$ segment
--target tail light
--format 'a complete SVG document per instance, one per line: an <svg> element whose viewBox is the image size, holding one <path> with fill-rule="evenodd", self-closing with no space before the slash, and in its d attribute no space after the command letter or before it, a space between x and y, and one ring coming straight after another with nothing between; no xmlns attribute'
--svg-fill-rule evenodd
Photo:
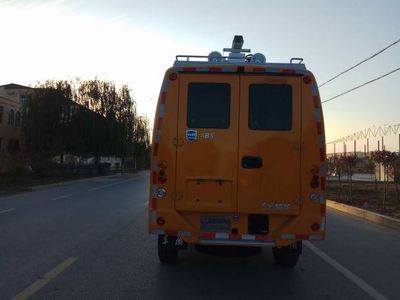
<svg viewBox="0 0 400 300"><path fill-rule="evenodd" d="M160 161L158 165L159 170L158 175L158 182L162 184L166 183L167 179L166 173L167 163L164 161Z"/></svg>
<svg viewBox="0 0 400 300"><path fill-rule="evenodd" d="M312 176L310 183L310 186L314 189L318 188L320 184L319 174L320 172L320 168L317 166L313 166L310 172L311 172Z"/></svg>
<svg viewBox="0 0 400 300"><path fill-rule="evenodd" d="M158 217L156 221L159 226L163 226L165 223L166 222L164 218L162 217Z"/></svg>
<svg viewBox="0 0 400 300"><path fill-rule="evenodd" d="M303 82L306 84L310 84L311 82L311 77L310 76L307 76L303 77Z"/></svg>
<svg viewBox="0 0 400 300"><path fill-rule="evenodd" d="M313 231L317 231L321 228L320 227L319 223L315 222L313 223L312 223L311 228Z"/></svg>

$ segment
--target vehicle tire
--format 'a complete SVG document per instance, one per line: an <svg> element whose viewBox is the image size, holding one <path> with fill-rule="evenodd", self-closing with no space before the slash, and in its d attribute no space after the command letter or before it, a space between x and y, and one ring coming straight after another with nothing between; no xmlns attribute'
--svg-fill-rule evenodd
<svg viewBox="0 0 400 300"><path fill-rule="evenodd" d="M160 262L164 263L168 263L176 261L178 256L178 250L176 249L170 249L166 247L163 243L163 237L165 236L160 235L158 239L158 255Z"/></svg>
<svg viewBox="0 0 400 300"><path fill-rule="evenodd" d="M291 246L281 247L282 248L275 247L272 249L275 262L278 265L287 268L292 268L297 264L301 250L301 242L296 242L295 247Z"/></svg>

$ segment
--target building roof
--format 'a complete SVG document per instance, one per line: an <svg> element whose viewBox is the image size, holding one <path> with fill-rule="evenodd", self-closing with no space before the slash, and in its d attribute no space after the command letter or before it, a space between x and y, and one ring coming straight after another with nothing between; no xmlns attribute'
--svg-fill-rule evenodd
<svg viewBox="0 0 400 300"><path fill-rule="evenodd" d="M13 83L9 83L11 84L1 85L0 84L0 88L3 87L5 89L31 89L33 88L29 87Z"/></svg>

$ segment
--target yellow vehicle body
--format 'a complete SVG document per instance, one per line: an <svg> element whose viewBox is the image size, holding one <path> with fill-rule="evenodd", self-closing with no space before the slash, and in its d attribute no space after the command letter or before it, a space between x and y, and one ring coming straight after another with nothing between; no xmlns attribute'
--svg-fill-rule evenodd
<svg viewBox="0 0 400 300"><path fill-rule="evenodd" d="M326 209L324 193L325 185L325 147L324 126L320 99L316 82L312 73L297 64L278 64L240 63L188 62L182 61L166 71L158 102L153 132L148 227L149 233L165 237L172 236L188 244L285 247L302 240L323 240L325 236Z"/></svg>

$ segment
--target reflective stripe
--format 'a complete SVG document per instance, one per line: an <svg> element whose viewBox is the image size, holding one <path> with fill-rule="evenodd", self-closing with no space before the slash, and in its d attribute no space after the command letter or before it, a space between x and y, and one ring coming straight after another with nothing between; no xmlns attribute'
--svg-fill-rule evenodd
<svg viewBox="0 0 400 300"><path fill-rule="evenodd" d="M152 171L152 182L153 184L157 184L157 172L156 171Z"/></svg>
<svg viewBox="0 0 400 300"><path fill-rule="evenodd" d="M161 104L159 107L159 109L158 116L162 118L164 117L164 114L165 104Z"/></svg>
<svg viewBox="0 0 400 300"><path fill-rule="evenodd" d="M323 204L327 203L326 202L325 194L320 194L320 198L318 199L320 199L320 203Z"/></svg>
<svg viewBox="0 0 400 300"><path fill-rule="evenodd" d="M322 239L320 235L310 235L309 238L309 240L321 240Z"/></svg>
<svg viewBox="0 0 400 300"><path fill-rule="evenodd" d="M284 239L289 239L293 240L297 237L296 236L295 234L287 233L283 233L285 234L281 234L281 238Z"/></svg>
<svg viewBox="0 0 400 300"><path fill-rule="evenodd" d="M155 159L154 158L151 162L151 170L153 171L157 171L158 169L158 161Z"/></svg>
<svg viewBox="0 0 400 300"><path fill-rule="evenodd" d="M160 235L169 235L179 237L188 237L192 236L192 233L188 231L171 231L160 229L153 229L152 231L151 229L151 234Z"/></svg>
<svg viewBox="0 0 400 300"><path fill-rule="evenodd" d="M324 149L325 147L325 142L323 137L321 133L319 136L319 139L320 149Z"/></svg>
<svg viewBox="0 0 400 300"><path fill-rule="evenodd" d="M312 91L312 95L318 97L319 97L318 89L316 84L313 84L311 87Z"/></svg>
<svg viewBox="0 0 400 300"><path fill-rule="evenodd" d="M325 176L327 175L328 167L327 163L325 162L323 163L321 163L320 170L320 176Z"/></svg>
<svg viewBox="0 0 400 300"><path fill-rule="evenodd" d="M209 67L209 72L222 72L223 71L222 67Z"/></svg>
<svg viewBox="0 0 400 300"><path fill-rule="evenodd" d="M166 234L165 233L165 231L161 229L153 229L152 231L151 229L151 234L162 235Z"/></svg>
<svg viewBox="0 0 400 300"><path fill-rule="evenodd" d="M166 92L168 90L169 84L169 80L164 79L162 85L161 90L162 92Z"/></svg>
<svg viewBox="0 0 400 300"><path fill-rule="evenodd" d="M215 238L228 239L229 239L229 234L227 233L216 233L215 236Z"/></svg>
<svg viewBox="0 0 400 300"><path fill-rule="evenodd" d="M201 240L200 239L199 244L206 245L219 245L240 246L246 246L265 247L274 247L275 245L274 241L265 241L245 240L212 240L206 239L208 240Z"/></svg>
<svg viewBox="0 0 400 300"><path fill-rule="evenodd" d="M307 240L309 239L309 235L303 234L296 234L295 237L296 239Z"/></svg>
<svg viewBox="0 0 400 300"><path fill-rule="evenodd" d="M178 234L179 237L188 237L192 236L192 233L188 231L179 231Z"/></svg>
<svg viewBox="0 0 400 300"><path fill-rule="evenodd" d="M160 130L158 129L155 134L155 138L154 139L155 143L158 143L156 144L160 143Z"/></svg>
<svg viewBox="0 0 400 300"><path fill-rule="evenodd" d="M243 234L242 236L242 240L255 240L256 238L256 236L254 235L247 234Z"/></svg>
<svg viewBox="0 0 400 300"><path fill-rule="evenodd" d="M157 192L158 188L157 185L153 185L152 188L152 198L156 198L157 196Z"/></svg>
<svg viewBox="0 0 400 300"><path fill-rule="evenodd" d="M222 71L225 72L236 72L236 70L232 68L223 68Z"/></svg>
<svg viewBox="0 0 400 300"><path fill-rule="evenodd" d="M315 121L317 122L321 122L321 113L319 108L317 109L316 107L314 110Z"/></svg>
<svg viewBox="0 0 400 300"><path fill-rule="evenodd" d="M320 226L320 230L324 231L325 229L326 221L326 217L322 217L324 218L321 218Z"/></svg>
<svg viewBox="0 0 400 300"><path fill-rule="evenodd" d="M158 154L158 147L159 143L153 143L153 156L157 156Z"/></svg>
<svg viewBox="0 0 400 300"><path fill-rule="evenodd" d="M220 233L212 232L200 232L200 238L206 239L209 240L228 241L233 242L237 241L238 242L245 242L258 243L260 244L272 242L271 240L268 240L268 236L263 235L239 234Z"/></svg>

